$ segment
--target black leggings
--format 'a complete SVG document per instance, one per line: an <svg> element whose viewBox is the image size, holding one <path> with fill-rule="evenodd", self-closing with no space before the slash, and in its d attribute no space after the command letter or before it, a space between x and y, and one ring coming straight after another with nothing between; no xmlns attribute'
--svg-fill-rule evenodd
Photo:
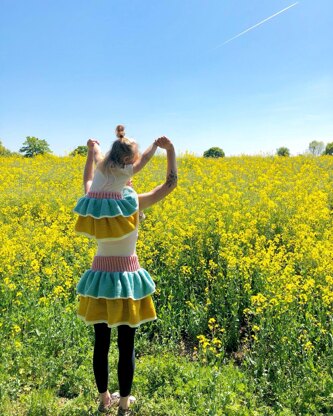
<svg viewBox="0 0 333 416"><path fill-rule="evenodd" d="M135 368L135 359L134 342L135 330L138 328L133 328L127 325L121 325L117 327L118 331L118 341L117 341L119 353L118 368L118 373L119 391L121 396L125 397L130 394ZM95 339L93 359L93 366L96 383L99 393L107 392L109 370L108 361L108 355L110 344L111 327L110 329L106 323L98 323L94 325L95 335Z"/></svg>

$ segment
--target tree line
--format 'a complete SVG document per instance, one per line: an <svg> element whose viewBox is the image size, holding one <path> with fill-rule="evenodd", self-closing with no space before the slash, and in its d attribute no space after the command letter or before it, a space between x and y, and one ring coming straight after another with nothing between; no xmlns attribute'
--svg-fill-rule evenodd
<svg viewBox="0 0 333 416"><path fill-rule="evenodd" d="M333 155L333 142L327 143L325 147L324 142L320 141L313 140L309 145L307 152L316 156L323 155ZM219 158L225 156L224 152L221 148L217 147L212 147L204 152L203 156L206 157ZM290 150L286 147L280 147L276 149L276 155L281 156L290 156Z"/></svg>
<svg viewBox="0 0 333 416"><path fill-rule="evenodd" d="M3 145L1 140L0 143L0 156L18 155L22 155L25 157L33 157L42 154L52 154L50 147L46 140L31 136L27 136L24 142L18 152L12 152ZM327 143L325 147L324 142L314 140L309 143L309 146L306 152L316 156L325 155L333 155L333 142ZM210 158L220 158L225 156L223 149L216 147L211 147L203 153L203 157ZM79 155L86 156L88 149L86 145L79 145L68 155L73 156ZM276 149L276 155L281 156L290 156L290 150L286 147L280 147Z"/></svg>

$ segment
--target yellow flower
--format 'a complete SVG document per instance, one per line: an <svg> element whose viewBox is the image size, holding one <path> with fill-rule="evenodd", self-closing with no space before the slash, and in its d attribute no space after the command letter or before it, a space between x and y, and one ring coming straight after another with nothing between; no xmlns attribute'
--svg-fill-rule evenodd
<svg viewBox="0 0 333 416"><path fill-rule="evenodd" d="M16 349L22 349L22 343L20 341L16 340L15 340L14 344Z"/></svg>
<svg viewBox="0 0 333 416"><path fill-rule="evenodd" d="M309 341L307 341L304 345L304 350L308 352L311 352L314 348L313 344Z"/></svg>
<svg viewBox="0 0 333 416"><path fill-rule="evenodd" d="M20 326L19 326L16 324L15 323L12 327L13 332L17 333L21 332L21 330Z"/></svg>
<svg viewBox="0 0 333 416"><path fill-rule="evenodd" d="M39 297L38 303L41 304L48 304L49 302L47 298L45 297L41 297L40 299Z"/></svg>
<svg viewBox="0 0 333 416"><path fill-rule="evenodd" d="M58 296L62 294L63 292L64 294L64 290L62 286L56 286L53 290L54 295Z"/></svg>

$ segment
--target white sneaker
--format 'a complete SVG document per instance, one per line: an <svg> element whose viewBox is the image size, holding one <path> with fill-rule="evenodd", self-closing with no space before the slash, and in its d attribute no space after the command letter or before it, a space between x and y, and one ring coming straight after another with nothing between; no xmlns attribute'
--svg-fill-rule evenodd
<svg viewBox="0 0 333 416"><path fill-rule="evenodd" d="M120 393L117 391L113 393L112 392L111 397L113 399L119 399L120 401ZM130 402L130 403L134 403L136 400L137 399L133 396L131 394L129 398Z"/></svg>

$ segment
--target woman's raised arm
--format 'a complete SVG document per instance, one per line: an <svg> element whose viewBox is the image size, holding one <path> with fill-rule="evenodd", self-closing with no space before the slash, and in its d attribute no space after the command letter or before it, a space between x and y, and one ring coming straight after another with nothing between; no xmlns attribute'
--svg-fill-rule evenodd
<svg viewBox="0 0 333 416"><path fill-rule="evenodd" d="M138 195L139 202L139 206L140 210L144 210L157 202L161 200L175 189L177 185L177 172L176 157L174 147L170 140L164 136L157 140L159 147L166 149L167 153L167 172L166 179L164 183L158 186L149 192L142 194Z"/></svg>

